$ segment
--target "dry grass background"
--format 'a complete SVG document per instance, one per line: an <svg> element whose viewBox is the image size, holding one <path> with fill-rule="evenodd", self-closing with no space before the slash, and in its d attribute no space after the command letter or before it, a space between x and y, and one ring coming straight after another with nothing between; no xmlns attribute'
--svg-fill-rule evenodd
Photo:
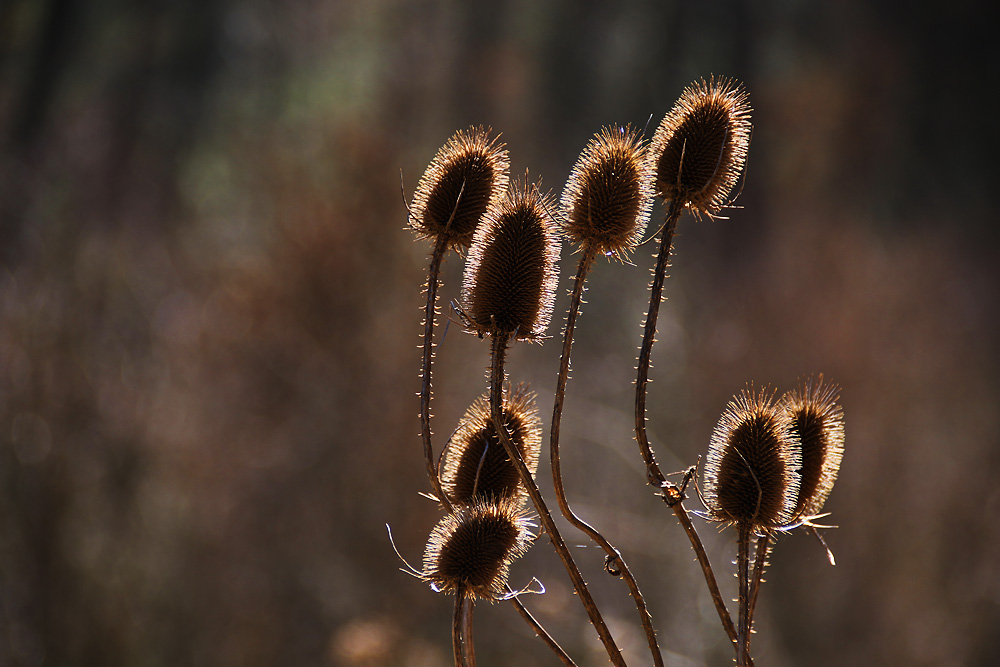
<svg viewBox="0 0 1000 667"><path fill-rule="evenodd" d="M420 287L429 249L405 230L399 171L409 193L438 146L457 128L483 123L503 132L517 174L529 169L558 193L584 143L602 124L658 121L689 81L714 73L738 77L750 91L755 127L745 188L729 221L682 220L652 369L650 433L663 469L679 471L697 460L726 401L749 380L789 389L800 376L820 372L843 385L847 454L830 502L835 569L814 542L799 534L780 540L760 606L754 656L761 665L993 665L1000 640L1000 461L995 177L998 134L991 81L998 64L981 3L804 3L558 2L228 1L152 3L12 0L0 8L0 620L0 665L448 665L451 603L402 573L386 536L388 522L401 552L416 563L439 511L416 494L427 489L418 434ZM632 381L653 248L647 244L628 266L600 263L592 276L578 335L562 436L567 489L578 511L620 547L635 569L673 665L729 665L729 651L681 529L646 487L631 430ZM526 601L583 665L604 662L553 554L542 541L512 570L515 585L539 575L549 593ZM434 412L438 447L485 385L486 345L451 326L438 356ZM476 637L482 665L554 663L508 606L480 608ZM647 661L625 588L602 572L595 548L579 547L579 558L634 665ZM507 369L539 391L547 425L559 351L553 342L513 348ZM735 557L731 537L706 524L702 532L718 568ZM443 297L457 297L462 262L446 262ZM564 249L564 280L576 260Z"/></svg>

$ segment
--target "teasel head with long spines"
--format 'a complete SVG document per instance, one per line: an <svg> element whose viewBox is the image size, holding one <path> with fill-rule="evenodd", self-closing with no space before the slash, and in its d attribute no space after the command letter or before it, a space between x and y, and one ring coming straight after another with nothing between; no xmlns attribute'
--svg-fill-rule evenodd
<svg viewBox="0 0 1000 667"><path fill-rule="evenodd" d="M651 168L655 174L654 188L657 196L690 209L694 215L715 216L728 204L730 193L745 166L752 128L748 95L742 85L730 79L712 77L707 84L703 79L686 87L676 104L664 118L654 134L648 151Z"/></svg>
<svg viewBox="0 0 1000 667"><path fill-rule="evenodd" d="M543 338L551 318L558 279L557 263L560 251L560 241L552 214L553 202L550 195L541 193L537 185L525 182L512 183L503 201L483 222L476 231L465 268L461 298L461 308L468 330L481 336L512 336L519 340L539 341Z"/></svg>
<svg viewBox="0 0 1000 667"><path fill-rule="evenodd" d="M756 392L749 386L730 401L713 432L705 467L703 496L710 515L714 519L735 524L756 533L768 533L788 525L793 519L799 484L798 470L801 464L801 449L795 441L786 412L774 403L774 392L766 389Z"/></svg>
<svg viewBox="0 0 1000 667"><path fill-rule="evenodd" d="M781 408L787 413L792 431L801 447L801 459L800 486L794 513L797 520L806 522L820 513L835 483L843 457L845 438L844 413L839 403L839 386L825 382L820 374L815 380L807 379L800 387L785 394L780 401Z"/></svg>
<svg viewBox="0 0 1000 667"><path fill-rule="evenodd" d="M580 245L584 252L592 251L624 259L638 243L648 221L653 199L652 182L653 175L640 134L629 127L603 127L588 143L579 157L568 179L561 201L564 214L563 229L569 239Z"/></svg>
<svg viewBox="0 0 1000 667"><path fill-rule="evenodd" d="M509 568L512 562L526 553L534 537L530 531L531 524L523 514L520 503L513 499L478 503L456 508L442 519L432 531L425 550L421 578L430 583L435 592L459 593L495 602L506 597Z"/></svg>
<svg viewBox="0 0 1000 667"><path fill-rule="evenodd" d="M441 476L443 490L454 505L468 505L488 500L520 499L524 503L526 495L517 470L511 462L503 445L500 441L491 417L488 392L475 400L463 417L458 428L450 439L445 450ZM537 470L541 445L540 421L534 393L524 384L520 384L504 398L502 412L506 429L532 476Z"/></svg>
<svg viewBox="0 0 1000 667"><path fill-rule="evenodd" d="M456 132L439 150L420 179L409 210L408 224L419 236L444 241L447 247L460 251L470 245L476 228L486 214L498 205L507 189L509 178L509 157L504 145L499 142L499 137L490 137L491 129L481 127L472 127Z"/></svg>

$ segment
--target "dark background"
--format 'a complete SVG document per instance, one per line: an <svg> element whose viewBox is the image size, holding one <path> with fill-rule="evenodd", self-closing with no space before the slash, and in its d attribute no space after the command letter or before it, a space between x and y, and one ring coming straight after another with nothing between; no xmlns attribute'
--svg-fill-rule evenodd
<svg viewBox="0 0 1000 667"><path fill-rule="evenodd" d="M726 401L750 381L784 390L818 371L840 384L847 421L847 455L830 502L835 568L815 541L800 533L781 538L759 604L757 665L994 665L1000 657L1000 441L998 353L996 46L985 3L795 2L460 2L7 0L0 13L0 665L446 665L452 602L399 570L384 524L404 556L419 568L425 539L440 515L429 500L417 424L421 288L430 247L406 230L400 174L408 197L435 150L458 128L485 123L504 133L516 175L527 170L558 194L581 147L603 124L630 123L651 130L689 82L712 74L738 77L749 89L755 127L745 188L727 221L681 221L652 370L649 434L665 471L695 464ZM633 266L598 263L582 314L563 429L565 479L574 507L618 545L635 569L672 665L729 665L732 657L681 528L645 483L632 435L632 381L654 244L636 251ZM582 665L607 664L547 542L540 540L511 573L515 587L538 575L549 592L524 600ZM439 352L434 410L438 449L485 384L488 346L452 324ZM476 635L481 665L550 665L556 660L505 603L479 606ZM624 585L603 573L596 548L574 547L631 665L649 663ZM514 347L507 367L513 380L532 382L548 425L559 344ZM735 595L733 534L696 518L728 597ZM559 334L574 257L566 247L553 334ZM453 255L445 265L443 302L457 297L463 260Z"/></svg>

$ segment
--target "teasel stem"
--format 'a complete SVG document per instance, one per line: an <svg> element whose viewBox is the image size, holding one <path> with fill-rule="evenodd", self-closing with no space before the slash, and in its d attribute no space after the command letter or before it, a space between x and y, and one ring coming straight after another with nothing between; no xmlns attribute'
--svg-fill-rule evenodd
<svg viewBox="0 0 1000 667"><path fill-rule="evenodd" d="M749 549L751 534L751 527L747 524L740 523L738 528L739 532L737 552L737 574L739 582L739 596L738 600L739 610L737 648L737 667L746 667L749 655L750 633L750 594Z"/></svg>
<svg viewBox="0 0 1000 667"><path fill-rule="evenodd" d="M549 537L554 549L565 567L572 584L613 664L619 667L627 666L579 570L568 549L536 484L504 426L502 407L502 388L505 375L504 370L505 357L511 334L501 334L492 337L490 377L490 396L491 414L498 437L506 450L509 458L517 470L539 517L543 528Z"/></svg>
<svg viewBox="0 0 1000 667"><path fill-rule="evenodd" d="M666 488L667 481L656 463L646 432L646 402L648 378L652 348L655 338L658 313L662 297L663 287L670 256L672 240L683 205L672 199L669 205L651 285L650 303L645 323L643 340L640 350L637 367L635 411L635 423L636 439L646 466L647 482L660 489Z"/></svg>
<svg viewBox="0 0 1000 667"><path fill-rule="evenodd" d="M433 492L448 511L452 511L452 505L442 488L432 444L431 417L430 406L432 390L431 385L432 368L435 344L433 338L435 324L437 291L439 284L440 269L443 257L448 248L448 236L440 235L435 245L428 270L427 295L425 310L422 363L421 373L420 412L421 429L426 467Z"/></svg>
<svg viewBox="0 0 1000 667"><path fill-rule="evenodd" d="M464 589L459 589L456 593L456 599L452 633L455 667L476 667L475 653L473 642L473 614L475 601L473 596L465 593Z"/></svg>
<svg viewBox="0 0 1000 667"><path fill-rule="evenodd" d="M758 597L760 586L763 580L763 574L767 564L767 558L769 554L771 546L769 535L763 535L758 537L755 547L755 559L752 578L750 586L750 598L748 614L748 625L752 627L753 618Z"/></svg>
<svg viewBox="0 0 1000 667"><path fill-rule="evenodd" d="M606 568L609 572L617 571L626 582L637 608L655 666L663 667L663 660L645 601L635 579L620 553L602 534L575 514L568 503L562 477L559 450L560 427L568 375L576 320L579 313L586 278L593 264L596 254L592 248L586 248L579 262L571 298L555 395L550 434L550 449L551 467L555 492L563 516L574 526L586 534L607 553Z"/></svg>
<svg viewBox="0 0 1000 667"><path fill-rule="evenodd" d="M563 664L569 667L578 667L577 665L567 653L533 616L521 602L516 595L509 598L511 602L525 621L530 625L538 637L542 639L552 650Z"/></svg>

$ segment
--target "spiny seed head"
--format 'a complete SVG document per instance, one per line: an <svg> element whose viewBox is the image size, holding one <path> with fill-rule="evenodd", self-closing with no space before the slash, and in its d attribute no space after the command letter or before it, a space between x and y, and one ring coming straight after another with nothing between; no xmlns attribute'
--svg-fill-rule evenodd
<svg viewBox="0 0 1000 667"><path fill-rule="evenodd" d="M836 385L825 383L821 374L816 380L806 380L801 387L787 393L779 402L790 420L792 431L801 446L801 480L794 515L806 519L820 513L834 485L843 457L845 438L844 415L841 406L837 404L839 389Z"/></svg>
<svg viewBox="0 0 1000 667"><path fill-rule="evenodd" d="M442 519L432 531L425 550L422 577L436 592L459 593L493 601L503 598L506 592L509 567L512 562L526 552L533 538L529 530L529 523L520 513L519 506L514 501L501 501L458 507Z"/></svg>
<svg viewBox="0 0 1000 667"><path fill-rule="evenodd" d="M457 430L448 443L442 468L442 487L453 504L466 505L482 500L520 499L523 504L525 494L519 475L498 436L492 420L488 392L478 398L466 412ZM532 475L537 471L541 442L540 420L535 401L535 395L522 383L504 400L503 411L506 428L512 441Z"/></svg>
<svg viewBox="0 0 1000 667"><path fill-rule="evenodd" d="M738 82L723 78L716 81L713 76L708 83L701 80L686 87L677 103L665 117L654 134L649 151L651 167L655 173L655 189L657 196L687 207L695 214L716 215L727 203L727 199L745 165L752 129L747 91Z"/></svg>
<svg viewBox="0 0 1000 667"><path fill-rule="evenodd" d="M476 231L465 268L461 300L462 311L469 331L481 336L515 335L518 340L538 341L542 338L551 318L558 278L557 263L560 251L560 242L551 212L553 207L550 195L541 194L536 184L529 185L525 182L512 184L500 206L488 216Z"/></svg>
<svg viewBox="0 0 1000 667"><path fill-rule="evenodd" d="M476 228L485 215L499 204L508 185L509 157L504 145L498 142L498 137L490 138L490 128L471 127L456 132L436 154L420 180L409 210L409 225L420 236L437 240L444 238L449 248L459 250L469 246Z"/></svg>
<svg viewBox="0 0 1000 667"><path fill-rule="evenodd" d="M615 126L604 128L589 141L570 174L561 202L565 215L563 228L568 237L585 249L619 257L626 256L638 243L648 221L652 202L652 172L639 134L635 130Z"/></svg>
<svg viewBox="0 0 1000 667"><path fill-rule="evenodd" d="M786 413L774 404L773 391L763 390L756 394L749 387L729 402L712 436L705 469L704 499L711 516L715 519L749 527L756 532L772 530L787 525L793 516L798 490L798 469L801 464L801 454L791 432Z"/></svg>

